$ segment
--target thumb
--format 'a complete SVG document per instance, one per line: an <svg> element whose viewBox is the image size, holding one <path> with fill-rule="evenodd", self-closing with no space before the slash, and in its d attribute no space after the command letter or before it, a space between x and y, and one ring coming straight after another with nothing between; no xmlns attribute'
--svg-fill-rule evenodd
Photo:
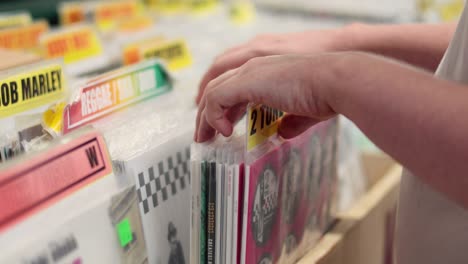
<svg viewBox="0 0 468 264"><path fill-rule="evenodd" d="M283 117L279 126L278 131L279 135L287 139L293 138L299 135L305 131L312 126L322 121L321 120L309 117L300 116L288 114Z"/></svg>

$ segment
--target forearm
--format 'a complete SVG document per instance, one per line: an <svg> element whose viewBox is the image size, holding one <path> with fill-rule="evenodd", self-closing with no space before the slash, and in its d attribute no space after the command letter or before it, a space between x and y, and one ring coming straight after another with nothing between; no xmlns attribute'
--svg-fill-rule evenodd
<svg viewBox="0 0 468 264"><path fill-rule="evenodd" d="M435 78L430 74L393 62L374 64L376 60L367 60L359 57L360 61L355 61L354 67L337 70L330 79L328 89L332 92L331 107L337 112L343 114L356 123L365 134L382 149L400 162L417 176L434 188L442 192L468 209L468 163L466 159L468 155L468 123L465 119L468 115L468 88ZM353 61L357 59L352 55L345 59Z"/></svg>
<svg viewBox="0 0 468 264"><path fill-rule="evenodd" d="M341 30L340 36L337 40L335 47L340 51L362 51L374 53L404 61L408 63L428 70L434 72L442 58L455 30L456 24L452 23L446 23L444 24L418 24L396 25L376 25L354 24L346 27Z"/></svg>

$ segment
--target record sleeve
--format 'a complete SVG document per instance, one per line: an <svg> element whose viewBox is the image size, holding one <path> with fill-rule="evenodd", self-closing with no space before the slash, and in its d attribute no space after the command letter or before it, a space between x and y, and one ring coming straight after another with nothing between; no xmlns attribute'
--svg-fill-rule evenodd
<svg viewBox="0 0 468 264"><path fill-rule="evenodd" d="M200 251L199 253L200 263L207 263L207 223L208 217L207 213L208 191L208 165L206 161L201 161L201 184L200 211L201 212L200 219L200 238L199 236L200 244Z"/></svg>
<svg viewBox="0 0 468 264"><path fill-rule="evenodd" d="M171 260L177 263L185 263L190 260L190 221L191 217L190 202L190 147L193 131L192 129L183 129L177 133L173 133L160 144L148 149L143 152L139 152L131 158L121 162L125 175L133 177L136 184L140 210L147 247L155 250L148 250L148 259L150 264L167 263Z"/></svg>
<svg viewBox="0 0 468 264"><path fill-rule="evenodd" d="M233 219L234 215L233 202L234 204L233 193L234 189L233 185L234 169L234 165L230 165L226 164L226 181L225 188L226 198L226 219L225 224L226 228L225 235L225 256L224 263L231 263L232 259L233 233Z"/></svg>
<svg viewBox="0 0 468 264"><path fill-rule="evenodd" d="M190 162L191 166L190 170L191 186L191 220L190 243L190 263L199 263L200 241L200 222L201 218L200 197L200 192L201 166L200 160L194 160L192 154L192 158ZM193 153L193 150L190 151Z"/></svg>
<svg viewBox="0 0 468 264"><path fill-rule="evenodd" d="M215 264L216 248L216 197L216 162L208 162L208 189L207 212L207 264Z"/></svg>
<svg viewBox="0 0 468 264"><path fill-rule="evenodd" d="M275 149L256 160L246 167L245 187L243 229L244 237L242 243L243 256L242 263L274 263L278 256L279 252L278 243L281 239L280 232L280 227L279 194L281 178L281 168L279 150Z"/></svg>

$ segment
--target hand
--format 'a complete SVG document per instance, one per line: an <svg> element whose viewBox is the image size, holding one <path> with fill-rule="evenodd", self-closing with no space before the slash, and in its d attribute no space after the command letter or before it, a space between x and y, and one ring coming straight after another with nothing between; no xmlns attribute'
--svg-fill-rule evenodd
<svg viewBox="0 0 468 264"><path fill-rule="evenodd" d="M339 48L339 46L343 46L345 42L339 40L343 30L337 29L332 30L318 30L298 33L267 35L262 35L255 38L247 43L230 49L221 55L217 57L213 64L209 69L202 79L196 101L198 105L209 82L215 79L222 74L229 70L237 68L253 58L273 55L294 54L310 54L331 51L335 51L342 50L344 47Z"/></svg>
<svg viewBox="0 0 468 264"><path fill-rule="evenodd" d="M282 136L293 137L319 121L334 117L335 111L329 106L330 94L329 81L337 77L335 69L342 64L341 62L346 55L337 53L335 54L309 55L285 55L256 58L250 60L239 68L227 72L209 83L201 100L197 117L197 126L194 138L196 142L203 142L213 137L216 130L228 137L232 132L234 123L240 118L245 111L248 102L260 103L289 113L283 119L279 129Z"/></svg>

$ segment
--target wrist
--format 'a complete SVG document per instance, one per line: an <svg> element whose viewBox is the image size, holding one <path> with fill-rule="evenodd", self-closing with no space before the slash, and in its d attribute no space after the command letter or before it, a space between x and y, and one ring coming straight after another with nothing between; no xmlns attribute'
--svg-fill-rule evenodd
<svg viewBox="0 0 468 264"><path fill-rule="evenodd" d="M330 51L358 51L363 50L359 43L360 43L359 38L366 29L368 25L361 23L352 23L347 25L340 28L336 29L333 40L331 42L330 47Z"/></svg>
<svg viewBox="0 0 468 264"><path fill-rule="evenodd" d="M304 86L307 87L308 93L307 92L308 101L314 103L311 107L311 112L317 113L321 116L326 116L332 114L342 114L343 108L349 98L347 94L349 86L352 86L351 82L355 80L353 65L353 60L359 60L362 55L357 52L334 52L332 53L324 53L320 55L309 55L307 59L306 66L302 68L305 70L304 74L306 82Z"/></svg>

